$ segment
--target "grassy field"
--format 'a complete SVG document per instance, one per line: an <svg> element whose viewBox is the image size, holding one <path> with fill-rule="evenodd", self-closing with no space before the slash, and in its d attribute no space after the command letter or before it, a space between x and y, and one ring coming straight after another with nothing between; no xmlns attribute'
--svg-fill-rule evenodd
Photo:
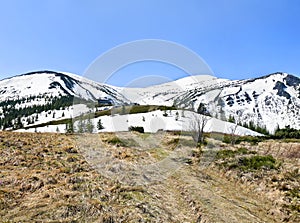
<svg viewBox="0 0 300 223"><path fill-rule="evenodd" d="M256 143L242 142L234 146L226 144L214 137L207 139L208 143L200 154L189 136L170 133L148 134L125 132L121 133L89 134L82 135L0 132L0 222L143 222L299 222L300 210L300 195L299 191L300 173L300 144L296 141L287 142L275 140L269 140ZM158 168L152 168L153 162Z"/></svg>

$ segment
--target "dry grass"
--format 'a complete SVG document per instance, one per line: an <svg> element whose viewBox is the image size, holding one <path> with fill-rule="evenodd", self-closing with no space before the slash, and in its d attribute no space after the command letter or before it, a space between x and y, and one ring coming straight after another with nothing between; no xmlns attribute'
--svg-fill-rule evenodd
<svg viewBox="0 0 300 223"><path fill-rule="evenodd" d="M150 215L142 212L138 206L142 198L146 196L146 192L137 189L133 187L122 188L120 184L102 176L89 165L74 145L74 136L68 136L61 134L39 134L0 132L0 222L40 222L44 221L65 222L91 222L95 221L106 222L124 221L129 222L133 219L137 220L140 219L149 218Z"/></svg>
<svg viewBox="0 0 300 223"><path fill-rule="evenodd" d="M300 147L300 143L296 142L286 142L278 140L269 140L267 141L261 142L254 146L247 143L242 143L241 145L231 148L231 155L237 153L235 152L241 149L249 151L244 156L249 157L249 154L257 154L262 157L274 157L275 162L274 165L275 168L263 168L251 171L240 168L237 164L234 169L229 166L221 171L230 179L240 183L244 187L246 191L253 191L268 199L273 203L273 207L270 211L271 214L276 215L280 220L280 222L300 222ZM223 166L231 162L240 163L243 157L233 155L230 159L225 157L218 163Z"/></svg>
<svg viewBox="0 0 300 223"><path fill-rule="evenodd" d="M246 174L232 170L221 170L210 165L206 170L199 170L199 159L195 157L193 144L190 137L177 135L169 133L151 134L132 133L77 135L25 133L0 132L0 222L136 222L266 222L276 222L281 221L296 222L299 211L299 183L300 179L298 149L299 144L295 143L269 142L261 142L256 147L248 144L240 145L252 151L250 154L271 155L282 163L280 169L276 170L251 172ZM191 153L182 153L176 162L182 167L170 174L164 181L143 185L125 185L98 171L92 161L87 158L87 150L93 154L97 154L97 148L104 148L113 159L123 164L137 164L141 166L162 161L175 151L180 151L185 149ZM206 150L217 149L213 147L217 141L210 140ZM83 137L86 141L81 141L82 145L77 141L79 137ZM224 149L231 149L222 144ZM96 163L98 157L93 157Z"/></svg>

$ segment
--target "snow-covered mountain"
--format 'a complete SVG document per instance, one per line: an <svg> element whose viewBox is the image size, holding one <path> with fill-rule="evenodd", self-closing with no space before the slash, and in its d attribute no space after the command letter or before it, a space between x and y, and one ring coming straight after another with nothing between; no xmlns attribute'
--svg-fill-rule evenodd
<svg viewBox="0 0 300 223"><path fill-rule="evenodd" d="M234 117L235 121L246 125L250 123L257 126L265 126L269 131L273 131L277 126L282 127L289 125L294 128L300 129L300 78L284 73L275 73L259 78L244 80L234 80L221 79L211 76L203 75L186 77L172 82L143 88L120 88L92 81L71 73L47 71L38 71L12 77L0 81L0 126L8 129L13 127L17 129L23 127L76 116L89 110L87 105L90 101L95 103L100 98L109 98L117 105L137 103L143 105L161 105L174 106L181 108L205 111L215 118L225 120ZM78 105L73 105L76 100Z"/></svg>
<svg viewBox="0 0 300 223"><path fill-rule="evenodd" d="M254 125L263 127L264 126L271 132L278 127L283 128L288 125L293 128L300 129L300 78L286 73L275 73L263 77L245 80L237 80L233 81L204 75L186 77L173 82L149 87L142 89L125 89L123 94L131 100L138 103L145 104L151 104L174 105L177 107L188 108L195 110L204 105L207 110L212 116L220 119L227 120L232 116L238 122L242 124L249 124L250 122Z"/></svg>
<svg viewBox="0 0 300 223"><path fill-rule="evenodd" d="M108 85L95 82L74 74L60 72L46 71L39 71L24 74L5 79L0 81L0 129L17 129L24 126L28 126L65 118L69 118L89 110L87 106L89 101L95 101L99 98L108 98L114 101L116 105L130 102L120 93L120 89Z"/></svg>
<svg viewBox="0 0 300 223"><path fill-rule="evenodd" d="M219 79L215 77L207 75L201 75L197 76L191 76L185 77L181 79L166 83L152 86L144 88L124 88L121 93L131 100L137 103L145 105L149 104L164 105L172 106L177 99L182 95L186 94L187 92L194 91L204 91L207 89L209 90L215 88L221 88L222 84L227 82L228 80L223 79ZM184 107L189 107L188 105L184 105Z"/></svg>
<svg viewBox="0 0 300 223"><path fill-rule="evenodd" d="M44 97L51 96L53 97L58 96L74 96L82 99L89 100L96 100L100 97L107 97L113 99L117 103L123 103L129 101L121 95L118 88L110 86L106 84L102 84L89 80L77 75L69 73L62 72L46 71L39 71L37 72L33 72L20 75L10 78L5 79L0 81L0 101L8 100L12 100L34 96L43 95ZM31 104L37 102L32 101ZM41 101L40 104L44 104Z"/></svg>

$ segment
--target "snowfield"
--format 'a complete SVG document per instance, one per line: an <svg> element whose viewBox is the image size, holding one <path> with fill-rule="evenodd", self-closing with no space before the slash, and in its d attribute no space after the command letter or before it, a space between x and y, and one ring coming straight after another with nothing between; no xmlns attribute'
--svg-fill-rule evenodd
<svg viewBox="0 0 300 223"><path fill-rule="evenodd" d="M263 77L245 80L232 80L222 79L207 75L190 76L166 83L143 88L124 88L111 86L104 83L98 83L75 74L63 72L45 71L39 71L8 78L0 81L0 102L17 101L14 107L18 109L25 109L33 105L42 106L50 103L53 97L62 98L63 96L80 98L95 103L100 98L108 98L114 101L116 106L126 104L155 105L175 106L176 108L197 111L200 104L204 104L211 116L224 120L228 120L230 115L243 124L253 123L257 126L265 127L272 133L278 127L283 128L289 126L300 130L300 78L286 73L275 73ZM188 123L188 117L180 117L176 122L174 114L162 118L159 112L154 112L147 114L142 114L147 121L141 122L141 114L124 117L102 117L106 129L103 131L125 131L131 125L143 125L146 131L154 132L158 129L175 130L185 129L182 123ZM26 118L35 119L33 125L45 123L50 121L73 117L89 111L86 105L68 105L64 109L55 107L55 109L36 113L32 112L28 115L20 117L24 127L28 126ZM223 121L211 120L210 129L206 131L222 131ZM4 118L11 107L4 104L0 107L0 117ZM50 131L50 127L43 127L39 131ZM10 121L14 124L17 118L15 115L15 119ZM223 131L228 132L226 124ZM62 132L62 127L58 126L59 131ZM36 121L36 115L40 116Z"/></svg>
<svg viewBox="0 0 300 223"><path fill-rule="evenodd" d="M182 111L183 110L170 110L165 112L169 115L166 118L164 115L164 111L157 110L152 112L135 114L120 115L108 116L103 116L96 118L92 119L94 126L94 132L111 132L128 131L128 127L133 126L142 126L146 132L155 133L160 130L167 131L187 131L191 130L191 126L194 119L195 121L195 116L198 117L202 116L193 112L188 111L184 111L184 117ZM222 133L231 134L235 126L234 123L225 122L215 118L207 117L209 119L204 129L205 132L215 132ZM22 129L16 130L19 132L59 132L64 133L66 130L66 125L49 125L49 126L34 128L30 128L26 130ZM234 133L241 136L246 135L258 136L263 135L248 129L237 125L236 131ZM97 124L100 118L105 129L99 131L97 128ZM79 125L77 120L74 124L75 128Z"/></svg>

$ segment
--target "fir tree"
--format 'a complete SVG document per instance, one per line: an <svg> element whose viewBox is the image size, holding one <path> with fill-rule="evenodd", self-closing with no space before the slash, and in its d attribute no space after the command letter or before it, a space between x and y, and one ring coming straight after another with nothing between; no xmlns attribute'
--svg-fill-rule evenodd
<svg viewBox="0 0 300 223"><path fill-rule="evenodd" d="M175 119L177 122L179 118L179 114L177 110L175 116L176 114Z"/></svg>
<svg viewBox="0 0 300 223"><path fill-rule="evenodd" d="M74 126L72 120L70 119L66 124L66 132L69 133L74 133Z"/></svg>
<svg viewBox="0 0 300 223"><path fill-rule="evenodd" d="M228 122L235 123L235 119L234 116L230 115L229 116Z"/></svg>
<svg viewBox="0 0 300 223"><path fill-rule="evenodd" d="M97 123L97 129L100 130L104 129L104 127L100 118Z"/></svg>

